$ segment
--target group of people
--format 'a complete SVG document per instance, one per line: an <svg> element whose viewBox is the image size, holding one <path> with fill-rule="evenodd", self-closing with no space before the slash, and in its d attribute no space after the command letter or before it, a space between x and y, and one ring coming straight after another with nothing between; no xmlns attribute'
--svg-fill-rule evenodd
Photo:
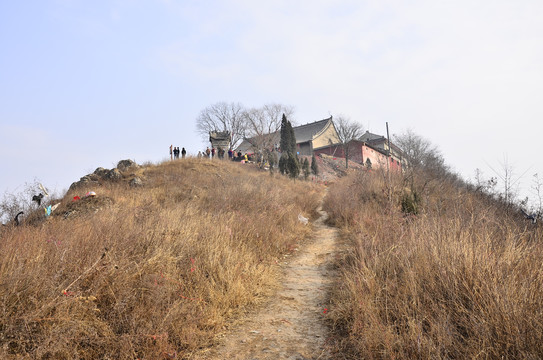
<svg viewBox="0 0 543 360"><path fill-rule="evenodd" d="M186 151L184 147L183 146L182 150L179 150L179 147L173 147L173 145L171 145L170 148L170 155L172 160L175 159L179 159L179 157L180 153L183 159L184 159L186 155Z"/></svg>
<svg viewBox="0 0 543 360"><path fill-rule="evenodd" d="M205 151L199 151L197 157L200 158L205 157L203 158L214 159L216 155L217 158L221 160L225 158L225 154L227 153L229 160L236 161L244 161L246 162L251 160L250 156L247 153L243 154L239 151L236 153L234 150L230 149L226 152L223 148L219 147L216 149L207 147ZM184 159L187 153L184 147L180 150L179 147L174 147L171 144L170 149L170 153L171 159L179 159L179 154Z"/></svg>
<svg viewBox="0 0 543 360"><path fill-rule="evenodd" d="M204 157L214 159L217 154L218 159L222 159L224 158L225 150L220 147L218 149L212 148L207 147L205 151L203 152L199 152L198 154L198 158Z"/></svg>
<svg viewBox="0 0 543 360"><path fill-rule="evenodd" d="M216 155L217 158L221 160L225 158L226 151L220 147L218 149L212 148L207 147L203 152L199 151L197 157L199 158L203 158L214 159ZM239 150L237 154L234 150L230 149L229 148L228 152L228 159L234 161L243 161L241 160L249 161L250 159L248 155L246 154L243 155Z"/></svg>

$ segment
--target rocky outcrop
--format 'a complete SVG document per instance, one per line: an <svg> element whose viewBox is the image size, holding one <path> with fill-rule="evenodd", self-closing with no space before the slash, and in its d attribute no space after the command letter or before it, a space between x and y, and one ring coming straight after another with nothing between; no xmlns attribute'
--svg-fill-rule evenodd
<svg viewBox="0 0 543 360"><path fill-rule="evenodd" d="M85 186L85 187L92 186L98 186L105 181L119 181L123 179L123 172L139 168L139 165L131 160L128 159L119 161L116 168L110 169L99 167L91 174L88 174L80 178L80 180L71 184L69 190L73 190ZM142 180L136 177L130 180L129 186L142 186L143 184Z"/></svg>
<svg viewBox="0 0 543 360"><path fill-rule="evenodd" d="M126 160L122 160L118 162L117 167L120 171L125 171L129 168L135 167L134 168L140 167L134 161L127 159Z"/></svg>
<svg viewBox="0 0 543 360"><path fill-rule="evenodd" d="M105 177L109 171L108 169L105 169L101 167L98 167L94 172L93 174L98 176L101 177Z"/></svg>
<svg viewBox="0 0 543 360"><path fill-rule="evenodd" d="M122 179L122 175L118 168L114 168L107 172L106 176L105 177L106 179L115 181L118 180Z"/></svg>
<svg viewBox="0 0 543 360"><path fill-rule="evenodd" d="M73 190L83 186L87 186L88 185L92 186L99 185L98 177L94 174L90 174L84 176L80 178L80 180L71 184L69 190Z"/></svg>
<svg viewBox="0 0 543 360"><path fill-rule="evenodd" d="M139 187L143 186L143 182L139 177L135 177L129 182L129 186L134 187Z"/></svg>

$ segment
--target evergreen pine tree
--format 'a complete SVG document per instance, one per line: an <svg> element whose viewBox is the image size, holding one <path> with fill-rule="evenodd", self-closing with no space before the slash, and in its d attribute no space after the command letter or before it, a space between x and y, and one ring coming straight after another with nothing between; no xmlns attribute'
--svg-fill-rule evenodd
<svg viewBox="0 0 543 360"><path fill-rule="evenodd" d="M311 168L312 172L314 175L318 175L318 165L314 153L312 156L311 164Z"/></svg>
<svg viewBox="0 0 543 360"><path fill-rule="evenodd" d="M300 164L297 157L296 150L296 141L294 131L290 122L286 117L284 113L283 115L280 134L281 136L280 142L281 152L282 154L279 160L279 169L282 174L289 174L290 178L295 178L299 176L300 170Z"/></svg>
<svg viewBox="0 0 543 360"><path fill-rule="evenodd" d="M293 153L291 154L297 155L297 151L296 140L295 136L294 131L290 122L289 120L288 122L288 128L290 144L290 148L289 150Z"/></svg>
<svg viewBox="0 0 543 360"><path fill-rule="evenodd" d="M291 139L290 141L291 132L289 130L289 123L284 113L283 115L281 124L280 137L280 149L282 154L287 154L290 148Z"/></svg>
<svg viewBox="0 0 543 360"><path fill-rule="evenodd" d="M279 160L279 170L282 175L288 173L287 162L288 164L288 155L289 154L286 153L282 154Z"/></svg>
<svg viewBox="0 0 543 360"><path fill-rule="evenodd" d="M299 176L300 172L300 167L299 163L296 158L292 153L288 153L287 167L289 176L293 179L295 179Z"/></svg>
<svg viewBox="0 0 543 360"><path fill-rule="evenodd" d="M307 158L306 158L303 160L302 167L305 180L309 177L310 171L309 162Z"/></svg>

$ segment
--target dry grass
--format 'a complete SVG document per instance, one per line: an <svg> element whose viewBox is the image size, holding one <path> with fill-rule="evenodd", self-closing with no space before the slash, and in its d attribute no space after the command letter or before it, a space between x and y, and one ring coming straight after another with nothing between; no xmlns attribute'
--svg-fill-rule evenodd
<svg viewBox="0 0 543 360"><path fill-rule="evenodd" d="M390 209L381 177L365 174L344 179L330 189L325 205L333 220L341 227L350 249L339 262L342 276L332 295L333 306L329 312L335 333L338 358L393 359L462 359L466 358L515 359L540 359L543 355L543 232L541 227L533 226L514 213L506 211L480 194L461 189L444 181L434 181L426 186L422 200L423 210L418 216L404 216L399 209L400 192L394 192L395 203Z"/></svg>
<svg viewBox="0 0 543 360"><path fill-rule="evenodd" d="M194 349L211 344L213 336L228 327L237 313L259 302L273 290L279 270L274 261L307 235L310 230L297 221L298 212L310 216L318 204L320 188L303 182L294 183L278 176L274 178L238 164L188 159L148 166L138 171L144 179L144 187L131 189L125 181L103 184L100 188L79 189L77 193L69 193L49 221L5 230L1 235L0 290L0 358L73 359L155 359L188 356ZM88 190L95 190L99 196L71 203L72 196L85 194ZM134 174L126 173L128 180Z"/></svg>

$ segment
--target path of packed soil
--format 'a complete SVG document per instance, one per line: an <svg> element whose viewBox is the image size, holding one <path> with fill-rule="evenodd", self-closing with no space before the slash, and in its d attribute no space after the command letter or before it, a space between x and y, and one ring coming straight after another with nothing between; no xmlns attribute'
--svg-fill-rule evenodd
<svg viewBox="0 0 543 360"><path fill-rule="evenodd" d="M337 230L326 225L327 214L319 208L320 218L314 222L315 233L310 242L299 249L296 255L286 258L283 263L284 279L280 289L267 305L251 315L238 327L223 337L220 345L204 354L197 355L197 359L239 359L248 360L281 359L301 360L310 359L327 359L328 355L325 346L327 330L323 320L327 310L326 301L328 289L335 277L331 264L337 236Z"/></svg>

